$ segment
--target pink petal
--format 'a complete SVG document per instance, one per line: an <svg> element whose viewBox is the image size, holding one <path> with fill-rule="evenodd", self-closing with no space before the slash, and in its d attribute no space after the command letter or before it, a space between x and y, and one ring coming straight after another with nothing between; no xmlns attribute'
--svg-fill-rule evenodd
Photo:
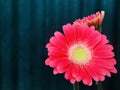
<svg viewBox="0 0 120 90"><path fill-rule="evenodd" d="M50 53L54 53L65 54L67 53L67 49L64 48L64 47L61 49L58 48L52 45L53 44L48 44L49 46L48 50Z"/></svg>
<svg viewBox="0 0 120 90"><path fill-rule="evenodd" d="M66 80L73 78L71 74L72 67L72 63L71 66L70 64L66 70L65 75L64 74L65 79L68 79Z"/></svg>
<svg viewBox="0 0 120 90"><path fill-rule="evenodd" d="M64 35L60 32L56 31L54 34L56 38L61 40L65 43L66 43L66 39Z"/></svg>
<svg viewBox="0 0 120 90"><path fill-rule="evenodd" d="M66 57L66 55L62 53L59 53L55 52L57 53L53 52L55 53L48 52L48 56L50 57L59 58ZM55 56L55 54L56 54L56 55Z"/></svg>
<svg viewBox="0 0 120 90"><path fill-rule="evenodd" d="M117 70L114 66L113 68L109 70L109 71L113 73L117 73Z"/></svg>
<svg viewBox="0 0 120 90"><path fill-rule="evenodd" d="M98 73L104 76L105 74L106 76L106 73L103 68L101 68L98 66L94 66L96 73Z"/></svg>
<svg viewBox="0 0 120 90"><path fill-rule="evenodd" d="M105 76L100 75L100 81L104 81L105 80Z"/></svg>
<svg viewBox="0 0 120 90"><path fill-rule="evenodd" d="M71 64L70 63L68 60L63 60L62 62L58 63L57 68L58 72L61 73L65 72L67 67Z"/></svg>
<svg viewBox="0 0 120 90"><path fill-rule="evenodd" d="M82 72L83 74L83 68L80 68L79 71L79 73L75 78L77 82L80 82L83 76Z"/></svg>
<svg viewBox="0 0 120 90"><path fill-rule="evenodd" d="M56 68L57 62L56 64L56 60L48 58L48 59L45 60L45 65L49 65L49 66L54 68L55 66Z"/></svg>
<svg viewBox="0 0 120 90"><path fill-rule="evenodd" d="M111 73L106 69L103 70L106 72L106 76L111 77Z"/></svg>
<svg viewBox="0 0 120 90"><path fill-rule="evenodd" d="M94 48L94 52L96 52L101 51L99 52L103 51L101 52L105 51L105 50L109 52L113 50L113 46L109 44L105 45L98 45Z"/></svg>
<svg viewBox="0 0 120 90"><path fill-rule="evenodd" d="M83 73L83 77L82 80L85 85L87 85L91 86L92 84L92 80L88 72L84 69L82 75Z"/></svg>
<svg viewBox="0 0 120 90"><path fill-rule="evenodd" d="M95 81L99 81L99 74L96 73L95 70L94 66L91 64L92 65L88 65L86 68L86 69L89 74Z"/></svg>
<svg viewBox="0 0 120 90"><path fill-rule="evenodd" d="M110 69L113 68L114 64L116 64L116 61L113 59L107 59L109 60L103 59L96 59L95 61L96 65L101 67L102 68Z"/></svg>
<svg viewBox="0 0 120 90"><path fill-rule="evenodd" d="M79 72L80 69L78 65L74 65L72 69L72 76L75 78L78 76Z"/></svg>
<svg viewBox="0 0 120 90"><path fill-rule="evenodd" d="M58 74L58 70L56 68L53 70L53 74L56 74L54 75Z"/></svg>
<svg viewBox="0 0 120 90"><path fill-rule="evenodd" d="M66 24L68 25L64 25L63 28L64 33L66 38L69 43L74 42L74 33L72 31L72 25L70 24Z"/></svg>
<svg viewBox="0 0 120 90"><path fill-rule="evenodd" d="M93 48L100 42L101 38L101 36L99 32L98 31L94 31L92 34L92 32L88 35L90 36L87 36L88 41L88 45L92 48Z"/></svg>
<svg viewBox="0 0 120 90"><path fill-rule="evenodd" d="M111 75L108 69L100 66L98 66L98 64L95 65L100 68L104 71L104 74L101 73L99 74L106 75L109 77L111 77ZM111 68L111 67L110 66L110 68ZM100 71L101 71L101 70L100 69Z"/></svg>
<svg viewBox="0 0 120 90"><path fill-rule="evenodd" d="M84 41L86 41L87 38L85 38L89 35L90 31L89 27L85 24L81 25L80 24L78 32L79 36L79 40Z"/></svg>
<svg viewBox="0 0 120 90"><path fill-rule="evenodd" d="M50 43L48 43L47 45L46 43L46 48L48 48L54 46Z"/></svg>
<svg viewBox="0 0 120 90"><path fill-rule="evenodd" d="M107 44L109 41L108 41L106 36L105 35L101 35L101 40L98 45L100 46L103 45Z"/></svg>
<svg viewBox="0 0 120 90"><path fill-rule="evenodd" d="M57 40L58 44L63 46L65 49L67 46L67 42L66 44L67 41L64 35L61 33L57 31L54 33L54 34Z"/></svg>
<svg viewBox="0 0 120 90"><path fill-rule="evenodd" d="M45 61L45 65L49 65L50 61L48 57Z"/></svg>
<svg viewBox="0 0 120 90"><path fill-rule="evenodd" d="M69 80L71 81L70 82L73 84L75 83L75 79L73 78Z"/></svg>
<svg viewBox="0 0 120 90"><path fill-rule="evenodd" d="M66 48L66 44L60 40L55 37L51 37L50 39L50 43L51 43L55 46L60 49L64 48L62 47Z"/></svg>
<svg viewBox="0 0 120 90"><path fill-rule="evenodd" d="M102 51L97 51L94 53L94 57L97 58L110 58L114 57L114 53L110 51L104 50L106 51L104 51L100 50Z"/></svg>

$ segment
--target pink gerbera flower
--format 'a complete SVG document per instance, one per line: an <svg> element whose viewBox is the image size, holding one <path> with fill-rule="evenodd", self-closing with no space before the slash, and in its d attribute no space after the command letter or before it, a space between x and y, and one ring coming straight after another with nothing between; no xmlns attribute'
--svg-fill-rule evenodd
<svg viewBox="0 0 120 90"><path fill-rule="evenodd" d="M50 67L54 68L53 73L56 74L61 73L65 73L64 77L68 80L73 84L76 82L84 81L82 82L86 85L92 85L92 79L94 79L96 81L103 81L105 78L105 76L111 77L111 72L113 73L117 73L117 71L115 67L113 66L116 64L116 60L112 57L114 57L114 53L112 52L113 48L112 45L108 44L109 41L107 40L105 35L103 35L99 32L95 30L94 26L90 27L87 26L89 25L84 24L80 25L76 24L70 25L72 24L66 24L68 25L64 25L63 28L64 34L61 33L57 31L53 34L55 35L50 38L50 42L45 46L48 48L48 56L50 56L46 59L45 64L50 66Z"/></svg>
<svg viewBox="0 0 120 90"><path fill-rule="evenodd" d="M102 23L104 16L105 12L103 11L99 12L95 13L97 14L93 14L87 17L85 17L82 19L78 19L73 23L77 24L81 24L85 23L90 26L93 26L91 25L95 26L100 25Z"/></svg>

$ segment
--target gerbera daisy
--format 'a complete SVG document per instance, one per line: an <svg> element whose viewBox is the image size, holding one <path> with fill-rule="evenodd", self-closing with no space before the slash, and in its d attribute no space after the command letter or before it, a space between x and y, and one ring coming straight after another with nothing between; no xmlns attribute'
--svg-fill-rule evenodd
<svg viewBox="0 0 120 90"><path fill-rule="evenodd" d="M86 85L92 85L92 79L94 79L96 81L103 81L105 78L105 76L111 77L111 72L113 73L117 73L117 71L115 67L113 66L116 64L116 60L112 57L114 57L114 53L112 52L113 48L112 45L108 44L109 41L107 40L105 35L103 35L99 32L95 30L94 26L90 27L87 26L89 25L84 24L80 25L76 24L70 25L72 24L68 24L63 26L63 30L64 34L63 34L60 32L56 31L52 37L51 36L50 41L46 46L47 49L48 47L48 56L50 56L46 59L45 64L50 66L50 67L54 68L53 73L56 74L61 73L65 73L64 77L68 80L73 84L76 82L84 81L82 82Z"/></svg>
<svg viewBox="0 0 120 90"><path fill-rule="evenodd" d="M102 23L104 16L105 12L103 11L99 12L95 13L97 14L93 14L87 17L82 18L84 19L79 19L75 20L75 22L73 23L77 24L81 24L85 23L90 26L93 26L91 25L95 26L100 25Z"/></svg>

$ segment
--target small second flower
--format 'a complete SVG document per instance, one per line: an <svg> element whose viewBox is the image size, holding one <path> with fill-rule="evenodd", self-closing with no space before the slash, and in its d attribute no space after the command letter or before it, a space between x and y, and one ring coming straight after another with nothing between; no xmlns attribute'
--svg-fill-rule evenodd
<svg viewBox="0 0 120 90"><path fill-rule="evenodd" d="M81 24L85 23L89 26L97 26L101 24L104 18L104 16L105 12L103 11L99 12L95 13L97 14L93 14L87 17L82 18L84 19L79 19L75 20L75 22L73 23L77 24Z"/></svg>

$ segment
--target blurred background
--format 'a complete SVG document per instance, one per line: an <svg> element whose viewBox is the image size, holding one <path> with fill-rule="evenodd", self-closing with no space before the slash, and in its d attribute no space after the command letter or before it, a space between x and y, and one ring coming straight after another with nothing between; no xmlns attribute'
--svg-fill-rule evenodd
<svg viewBox="0 0 120 90"><path fill-rule="evenodd" d="M116 66L118 70L118 74L112 74L111 78L106 77L105 81L103 83L104 90L120 90L120 72L119 74L120 68L120 0L0 0L0 90L73 90L72 88L72 84L68 81L64 79L64 75L63 74L59 75L54 75L53 76L52 69L47 66L44 65L44 62L47 57L47 50L45 47L46 43L48 43L50 38L56 30L61 31L62 31L62 26L67 23L71 23L75 20L79 18L81 18L97 12L98 11L104 10L105 12L105 17L103 23L103 29L102 33L106 35L110 41L110 42L114 47L115 57L117 61L118 64ZM80 81L80 90L97 90L97 87L95 83L90 87L88 86L84 86Z"/></svg>

